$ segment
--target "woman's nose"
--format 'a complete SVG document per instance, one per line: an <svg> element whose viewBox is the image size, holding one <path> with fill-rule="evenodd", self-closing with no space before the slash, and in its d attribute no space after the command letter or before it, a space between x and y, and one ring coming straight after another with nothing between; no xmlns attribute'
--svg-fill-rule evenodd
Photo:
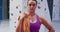
<svg viewBox="0 0 60 32"><path fill-rule="evenodd" d="M32 4L31 7L32 8L33 8Z"/></svg>

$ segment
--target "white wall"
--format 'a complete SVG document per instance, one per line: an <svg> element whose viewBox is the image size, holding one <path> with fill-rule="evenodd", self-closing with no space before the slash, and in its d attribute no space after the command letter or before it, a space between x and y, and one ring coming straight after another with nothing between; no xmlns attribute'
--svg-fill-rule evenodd
<svg viewBox="0 0 60 32"><path fill-rule="evenodd" d="M9 9L10 14L9 12L10 18L10 32L15 32L15 28L16 30L15 26L17 25L18 21L18 16L21 15L19 11L22 11L22 3L21 5L22 1L23 0L10 0L10 11Z"/></svg>
<svg viewBox="0 0 60 32"><path fill-rule="evenodd" d="M18 22L18 20L17 20L19 15L20 15L22 14L18 12L20 11L24 12L27 11L27 6L26 8L27 4L26 6L27 2L26 4L27 0L10 0L10 29L11 31L9 32L15 32L15 29L17 29L13 26L17 26ZM47 3L47 0L40 1L42 0L36 0L39 2L37 3L41 3L37 5L41 7L39 10L37 6L36 13L40 16L41 16L47 20L49 22L51 22L49 11ZM42 25L40 30L39 31L43 32L47 32L47 29ZM15 7L18 6L18 8ZM45 10L45 8L46 8L46 9ZM16 22L16 23L15 24L15 22Z"/></svg>

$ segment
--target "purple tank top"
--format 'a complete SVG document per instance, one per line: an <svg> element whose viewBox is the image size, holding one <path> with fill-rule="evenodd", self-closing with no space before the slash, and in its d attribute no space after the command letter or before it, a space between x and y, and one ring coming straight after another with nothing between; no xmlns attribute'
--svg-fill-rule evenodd
<svg viewBox="0 0 60 32"><path fill-rule="evenodd" d="M36 14L37 22L35 23L30 23L30 32L39 32L39 31L41 24L39 18L38 14L37 16Z"/></svg>

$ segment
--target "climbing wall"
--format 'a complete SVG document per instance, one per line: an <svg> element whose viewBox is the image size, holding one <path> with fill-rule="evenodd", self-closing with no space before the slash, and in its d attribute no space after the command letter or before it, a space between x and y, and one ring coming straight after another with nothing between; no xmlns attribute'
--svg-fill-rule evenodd
<svg viewBox="0 0 60 32"><path fill-rule="evenodd" d="M52 0L54 1L53 4L53 12L52 17L52 21L60 21L60 0L55 1L57 0Z"/></svg>
<svg viewBox="0 0 60 32"><path fill-rule="evenodd" d="M18 18L21 14L22 8L22 0L10 0L10 5L9 3L10 9L9 7L10 11L9 9L10 14L9 12L10 18L9 16L10 22L9 20L10 24L10 32L15 32L18 22Z"/></svg>
<svg viewBox="0 0 60 32"><path fill-rule="evenodd" d="M10 29L11 31L9 32L15 32L18 22L18 18L23 12L27 12L28 11L27 4L27 0L10 0L10 11L9 9L10 13ZM49 10L47 2L47 0L37 0L38 2L36 10L36 13L40 16L41 16L47 20L49 22L51 22ZM41 25L41 29L38 31L43 32L47 32L48 30L43 26L45 25Z"/></svg>

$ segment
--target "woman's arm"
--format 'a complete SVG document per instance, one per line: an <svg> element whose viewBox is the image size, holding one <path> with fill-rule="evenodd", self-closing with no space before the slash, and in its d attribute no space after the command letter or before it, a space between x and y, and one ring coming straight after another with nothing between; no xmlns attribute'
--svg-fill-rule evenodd
<svg viewBox="0 0 60 32"><path fill-rule="evenodd" d="M16 32L21 32L22 30L22 24L23 18L28 17L29 16L25 13L22 14L22 15L18 17L18 26L17 24Z"/></svg>
<svg viewBox="0 0 60 32"><path fill-rule="evenodd" d="M43 25L50 31L48 32L55 32L54 28L51 26L52 25L48 23L47 20L43 19L45 18L40 17L40 20Z"/></svg>
<svg viewBox="0 0 60 32"><path fill-rule="evenodd" d="M20 15L18 18L18 24L16 30L16 32L21 32L21 24Z"/></svg>
<svg viewBox="0 0 60 32"><path fill-rule="evenodd" d="M21 32L22 30L22 23L24 16L24 14L23 14L19 16L18 19L18 24L16 30L16 32Z"/></svg>

